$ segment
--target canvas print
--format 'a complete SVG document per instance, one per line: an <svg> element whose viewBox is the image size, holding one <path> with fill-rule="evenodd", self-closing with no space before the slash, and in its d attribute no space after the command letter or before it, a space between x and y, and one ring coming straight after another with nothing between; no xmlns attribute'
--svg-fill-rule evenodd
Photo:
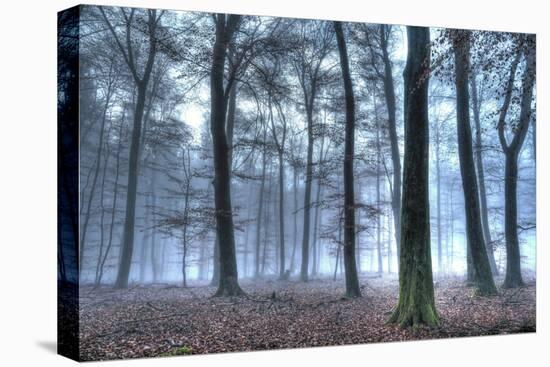
<svg viewBox="0 0 550 367"><path fill-rule="evenodd" d="M58 13L58 290L59 354L82 361L262 350L536 332L536 36L531 34L183 11L82 5Z"/></svg>

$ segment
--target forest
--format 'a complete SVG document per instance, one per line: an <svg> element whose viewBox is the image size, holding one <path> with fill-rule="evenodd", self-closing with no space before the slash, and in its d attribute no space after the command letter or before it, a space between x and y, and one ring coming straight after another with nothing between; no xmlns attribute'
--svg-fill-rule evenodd
<svg viewBox="0 0 550 367"><path fill-rule="evenodd" d="M83 6L59 14L58 114L77 117L78 136L65 141L79 147L78 157L61 154L60 165L78 161L78 191L66 189L60 201L78 220L59 225L58 281L66 287L79 287L79 354L85 360L241 351L529 332L535 331L536 242L536 38L531 34L131 8ZM62 177L60 185L72 186Z"/></svg>

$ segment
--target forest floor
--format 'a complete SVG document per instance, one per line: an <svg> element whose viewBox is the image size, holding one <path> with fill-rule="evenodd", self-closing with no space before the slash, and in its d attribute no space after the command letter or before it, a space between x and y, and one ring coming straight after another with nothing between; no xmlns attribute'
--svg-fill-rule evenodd
<svg viewBox="0 0 550 367"><path fill-rule="evenodd" d="M352 344L532 332L536 329L535 281L530 279L525 287L507 290L500 289L497 296L479 297L458 278L436 279L436 305L442 324L437 328L402 329L386 322L397 302L398 282L396 277L379 278L368 276L360 278L363 297L356 299L343 298L345 287L343 281L313 280L305 284L294 281L283 282L266 280L258 282L242 281L242 286L249 298L212 298L215 288L202 285L185 288L169 285L134 286L124 292L107 287L97 288L85 286L80 288L80 352L82 360L97 360L243 351Z"/></svg>

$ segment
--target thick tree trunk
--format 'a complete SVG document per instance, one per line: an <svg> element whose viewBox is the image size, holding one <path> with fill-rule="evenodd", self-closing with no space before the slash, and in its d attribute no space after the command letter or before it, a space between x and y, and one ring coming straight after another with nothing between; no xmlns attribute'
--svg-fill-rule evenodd
<svg viewBox="0 0 550 367"><path fill-rule="evenodd" d="M429 187L429 153L428 90L429 79L430 43L429 28L407 26L408 53L404 77L405 147L403 180L403 195L401 213L401 243L399 277L399 300L396 308L389 320L390 323L396 323L403 327L421 325L436 326L439 322L434 300L430 242Z"/></svg>
<svg viewBox="0 0 550 367"><path fill-rule="evenodd" d="M491 268L493 275L498 275L498 270L495 259L488 217L487 195L486 192L484 167L482 153L483 149L481 128L480 107L481 102L478 97L478 93L475 76L472 74L471 79L472 103L474 120L476 129L475 140L475 148L477 175L479 190L481 216L482 226L486 248Z"/></svg>
<svg viewBox="0 0 550 367"><path fill-rule="evenodd" d="M230 188L230 176L229 149L226 134L226 122L227 102L224 84L224 68L228 45L239 22L241 16L218 14L216 18L216 34L213 52L210 78L211 94L211 131L213 143L215 209L216 213L216 229L219 251L219 268L220 274L218 288L215 296L236 296L244 294L238 283L238 275L235 250L235 241Z"/></svg>
<svg viewBox="0 0 550 367"><path fill-rule="evenodd" d="M227 112L227 122L225 127L227 140L228 150L228 156L230 180L231 180L232 171L233 153L233 142L235 118L236 109L236 105L237 89L236 84L233 84L230 91L229 96ZM219 259L219 242L216 236L214 243L213 271L213 275L209 286L219 286L219 275L220 273L219 268L220 264ZM231 50L230 54L233 52Z"/></svg>
<svg viewBox="0 0 550 367"><path fill-rule="evenodd" d="M336 21L334 25L340 58L340 62L344 86L346 105L345 148L344 169L344 260L346 283L346 296L351 297L361 297L357 272L355 254L355 211L353 169L355 132L355 103L352 82L349 69L349 64L346 44L341 23Z"/></svg>
<svg viewBox="0 0 550 367"><path fill-rule="evenodd" d="M468 84L470 68L470 31L454 31L453 36L453 45L455 56L455 62L457 105L457 127L460 168L464 195L467 241L470 251L474 274L474 281L481 295L491 295L497 292L492 275L483 235L479 202L479 194L474 163L472 147L472 137L470 123L469 94Z"/></svg>

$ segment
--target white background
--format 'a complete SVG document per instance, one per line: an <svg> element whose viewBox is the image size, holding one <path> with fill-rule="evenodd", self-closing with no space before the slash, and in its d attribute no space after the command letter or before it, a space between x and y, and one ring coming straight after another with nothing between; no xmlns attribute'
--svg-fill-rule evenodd
<svg viewBox="0 0 550 367"><path fill-rule="evenodd" d="M66 366L74 363L55 354L56 326L56 12L78 3L74 1L57 0L31 1L2 1L0 27L0 264L0 366ZM390 23L533 32L537 32L538 158L538 257L537 334L399 343L201 356L109 362L113 366L255 366L340 366L347 364L370 366L399 364L430 366L538 366L548 362L550 308L548 285L549 264L548 231L548 168L549 133L546 125L548 114L548 73L541 67L548 64L550 20L543 1L523 0L484 0L440 1L388 0L381 1L355 0L318 1L312 0L183 0L94 1L98 4L137 6L187 10L197 10Z"/></svg>

